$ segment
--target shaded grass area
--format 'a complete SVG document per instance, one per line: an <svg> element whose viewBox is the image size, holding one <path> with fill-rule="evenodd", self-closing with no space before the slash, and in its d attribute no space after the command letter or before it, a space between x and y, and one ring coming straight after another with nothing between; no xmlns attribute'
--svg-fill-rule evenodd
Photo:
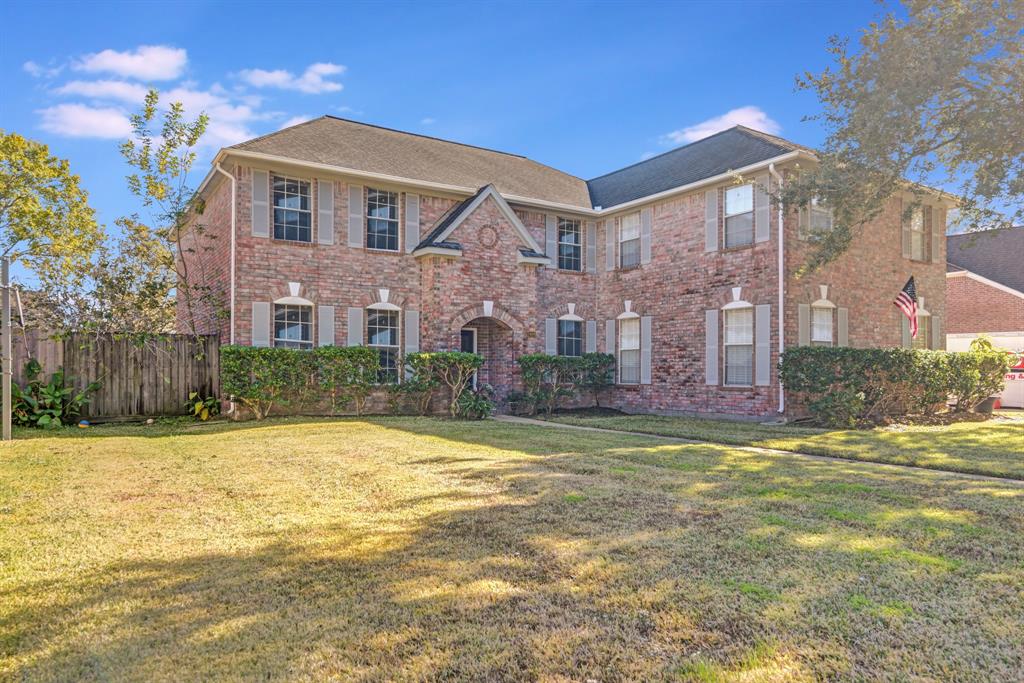
<svg viewBox="0 0 1024 683"><path fill-rule="evenodd" d="M1019 680L1024 669L1019 637L1024 623L1024 487L912 471L892 472L869 464L815 461L703 444L669 444L652 439L497 423L404 418L360 420L273 420L257 425L102 427L15 442L0 453L0 679L77 680L337 679L342 680L729 680L902 679Z"/></svg>
<svg viewBox="0 0 1024 683"><path fill-rule="evenodd" d="M753 446L866 461L907 465L943 470L1019 479L1024 479L1024 412L1005 412L988 421L929 426L911 426L901 425L864 430L829 430L787 425L775 425L684 417L645 415L616 415L556 414L545 419L561 423L692 439L731 445Z"/></svg>

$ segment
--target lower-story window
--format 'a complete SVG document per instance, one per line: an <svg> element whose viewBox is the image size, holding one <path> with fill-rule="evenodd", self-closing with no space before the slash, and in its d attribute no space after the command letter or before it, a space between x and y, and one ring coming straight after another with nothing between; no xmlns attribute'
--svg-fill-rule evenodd
<svg viewBox="0 0 1024 683"><path fill-rule="evenodd" d="M619 381L623 384L638 384L640 380L640 321L639 317L620 319L619 324Z"/></svg>
<svg viewBox="0 0 1024 683"><path fill-rule="evenodd" d="M367 346L378 350L380 359L380 369L378 373L378 382L383 383L394 383L398 381L399 336L398 317L398 311L390 310L369 309L367 319Z"/></svg>
<svg viewBox="0 0 1024 683"><path fill-rule="evenodd" d="M303 305L281 304L274 304L274 346L294 348L311 348L313 344L312 335L312 307Z"/></svg>
<svg viewBox="0 0 1024 683"><path fill-rule="evenodd" d="M582 355L583 338L582 321L566 320L558 320L557 351L558 355L563 356L572 356L577 357Z"/></svg>
<svg viewBox="0 0 1024 683"><path fill-rule="evenodd" d="M931 315L926 313L918 315L918 332L916 337L912 339L911 347L915 349L926 349L930 348L931 332Z"/></svg>
<svg viewBox="0 0 1024 683"><path fill-rule="evenodd" d="M748 386L753 385L753 325L754 311L752 307L724 310L725 385Z"/></svg>

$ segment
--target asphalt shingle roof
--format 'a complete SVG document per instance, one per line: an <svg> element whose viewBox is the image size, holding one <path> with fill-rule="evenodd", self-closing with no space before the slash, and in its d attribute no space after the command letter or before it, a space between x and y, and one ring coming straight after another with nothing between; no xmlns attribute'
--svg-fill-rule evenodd
<svg viewBox="0 0 1024 683"><path fill-rule="evenodd" d="M587 181L521 156L328 116L324 116L229 148L417 180L478 188L493 184L499 193L586 208L599 207L608 208L725 173L799 149L806 149L783 139L740 126L734 127L655 157Z"/></svg>
<svg viewBox="0 0 1024 683"><path fill-rule="evenodd" d="M1024 293L1024 263L1021 258L1024 253L1024 226L1011 228L947 236L947 260L961 270L966 269L976 274Z"/></svg>
<svg viewBox="0 0 1024 683"><path fill-rule="evenodd" d="M737 126L614 172L587 181L593 206L607 208L705 179L798 149L796 144L743 127Z"/></svg>
<svg viewBox="0 0 1024 683"><path fill-rule="evenodd" d="M231 148L418 180L475 188L494 184L500 193L590 208L589 194L584 180L521 156L328 116L319 118L235 145Z"/></svg>

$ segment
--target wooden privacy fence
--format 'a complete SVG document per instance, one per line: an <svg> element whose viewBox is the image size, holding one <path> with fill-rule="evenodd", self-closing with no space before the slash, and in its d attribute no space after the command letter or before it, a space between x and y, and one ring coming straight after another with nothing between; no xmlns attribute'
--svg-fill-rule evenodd
<svg viewBox="0 0 1024 683"><path fill-rule="evenodd" d="M74 386L79 390L94 380L99 380L102 386L93 396L83 414L88 417L156 416L182 414L189 392L196 391L204 396L219 395L219 344L217 336L168 335L140 341L118 335L74 333L63 339L52 339L40 332L29 330L23 334L17 330L13 336L14 358L14 381L21 385L25 383L25 363L32 357L40 362L44 381L61 366L67 375L74 376Z"/></svg>

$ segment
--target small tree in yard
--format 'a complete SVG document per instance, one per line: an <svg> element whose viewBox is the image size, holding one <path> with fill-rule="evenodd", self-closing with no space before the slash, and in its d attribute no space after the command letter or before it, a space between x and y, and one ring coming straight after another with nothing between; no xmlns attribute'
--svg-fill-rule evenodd
<svg viewBox="0 0 1024 683"><path fill-rule="evenodd" d="M449 414L455 418L459 413L459 399L472 381L473 374L481 367L484 358L478 354L461 352L437 352L410 354L409 358L416 358L415 362L425 368L429 368L431 375L450 390Z"/></svg>

